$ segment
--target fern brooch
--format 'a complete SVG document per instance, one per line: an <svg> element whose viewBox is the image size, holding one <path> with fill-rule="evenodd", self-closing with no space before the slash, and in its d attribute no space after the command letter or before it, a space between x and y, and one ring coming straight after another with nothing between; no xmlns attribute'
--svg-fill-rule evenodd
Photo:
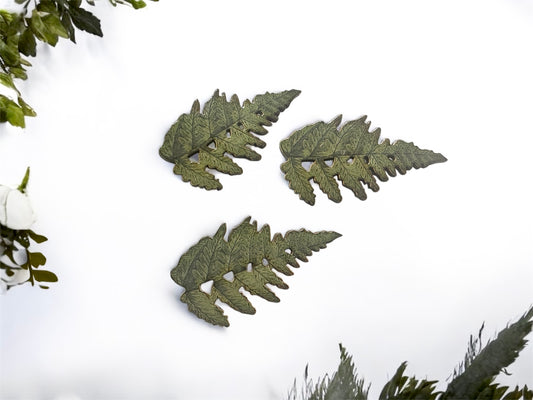
<svg viewBox="0 0 533 400"><path fill-rule="evenodd" d="M215 325L229 326L228 318L215 302L219 300L241 313L254 314L256 310L240 290L246 290L251 294L259 296L270 302L280 302L279 298L265 285L269 284L285 290L289 287L274 271L287 275L293 275L292 271L288 266L299 268L298 260L306 262L308 257L342 235L335 232L323 231L315 233L305 230L287 232L284 236L278 233L271 239L270 228L266 224L258 231L256 221L251 223L249 217L230 232L227 241L224 238L226 231L226 224L222 224L213 237L205 237L183 254L175 268L171 272L171 278L179 285L184 287L185 291L181 296L181 301L187 304L190 311L200 318ZM209 293L204 292L200 286L212 280L212 285Z"/></svg>
<svg viewBox="0 0 533 400"><path fill-rule="evenodd" d="M212 97L205 105L201 113L198 100L194 101L190 114L182 114L165 135L164 142L159 151L160 156L165 160L174 164L174 173L181 176L185 182L190 182L193 186L203 188L207 190L222 190L222 185L208 169L231 175L237 175L242 173L242 168L231 159L228 155L238 158L244 158L255 161L262 157L249 146L263 148L267 144L254 134L263 135L268 132L263 126L270 126L278 120L279 114L287 108L295 97L301 93L297 90L291 90L278 93L267 93L255 96L252 101L246 100L242 106L237 96L233 95L228 102L224 93L220 95L217 89Z"/></svg>
<svg viewBox="0 0 533 400"><path fill-rule="evenodd" d="M330 200L339 203L342 199L339 187L335 177L361 200L365 200L367 196L362 184L366 185L375 192L380 189L374 176L386 182L389 175L395 177L397 171L401 174L412 168L424 168L432 164L447 161L443 155L419 148L413 144L399 140L391 144L388 138L379 143L380 129L369 131L370 123L366 122L366 116L346 123L338 130L342 117L339 116L329 123L321 122L309 125L293 133L280 143L280 149L286 160L281 166L290 187L302 200L311 205L315 204L315 195L310 180L314 181ZM305 163L311 164L308 169L304 168Z"/></svg>

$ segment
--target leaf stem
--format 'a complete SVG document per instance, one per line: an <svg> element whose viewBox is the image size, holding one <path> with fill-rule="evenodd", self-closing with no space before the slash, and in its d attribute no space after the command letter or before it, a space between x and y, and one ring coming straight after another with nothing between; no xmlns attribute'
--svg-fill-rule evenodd
<svg viewBox="0 0 533 400"><path fill-rule="evenodd" d="M17 188L20 192L25 193L26 189L29 179L30 171L30 167L28 166L26 170L26 172L21 183Z"/></svg>

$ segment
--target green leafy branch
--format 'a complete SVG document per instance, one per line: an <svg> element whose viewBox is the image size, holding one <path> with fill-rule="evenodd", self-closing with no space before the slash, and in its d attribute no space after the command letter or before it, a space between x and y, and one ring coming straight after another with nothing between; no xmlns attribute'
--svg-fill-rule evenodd
<svg viewBox="0 0 533 400"><path fill-rule="evenodd" d="M525 337L532 331L533 306L517 321L501 331L494 340L488 342L485 346L481 346L481 328L477 339L470 338L468 349L464 360L454 372L452 380L444 391L436 391L437 380L421 380L404 375L407 363L402 363L394 375L385 385L380 393L379 400L405 400L410 399L445 400L457 399L528 400L533 400L533 391L526 386L521 388L517 386L513 389L493 382L495 378L510 365L514 362L527 343ZM295 379L293 387L289 392L288 400L368 400L369 384L365 389L364 380L358 376L352 360L352 356L347 353L344 347L340 344L341 358L340 365L331 379L327 375L315 384L308 377L308 367L305 368L303 387L299 391Z"/></svg>
<svg viewBox="0 0 533 400"><path fill-rule="evenodd" d="M30 246L32 241L38 244L45 242L47 238L34 232L32 229L15 229L8 226L10 222L6 222L6 226L0 223L0 270L2 273L0 277L0 283L3 289L8 290L14 286L29 282L33 287L37 281L42 289L49 289L48 283L57 282L58 278L53 272L38 268L46 264L46 257L40 252L30 251ZM30 169L28 168L22 181L16 190L22 193L26 193L26 187L29 180ZM2 207L8 208L8 199L6 198L6 204L2 204Z"/></svg>
<svg viewBox="0 0 533 400"><path fill-rule="evenodd" d="M29 275L27 279L23 283L29 282L33 287L37 281L42 289L47 289L50 287L44 284L58 281L57 277L53 272L37 268L46 264L46 257L40 252L36 252L30 251L31 240L36 243L41 243L47 240L46 236L39 235L31 230L13 230L0 224L0 268L8 277L12 277L17 273L23 270L28 271ZM7 291L13 286L7 285ZM21 258L24 261L16 261Z"/></svg>
<svg viewBox="0 0 533 400"><path fill-rule="evenodd" d="M32 117L36 115L35 111L23 99L21 93L15 83L16 79L27 80L27 68L32 65L26 57L36 57L38 40L54 47L58 42L60 38L69 39L76 44L76 29L98 36L103 37L100 21L96 16L82 6L82 0L14 0L23 6L21 12L9 12L5 10L0 10L0 83L9 90L13 91L16 101L5 95L0 93L0 123L7 122L14 126L25 127L25 117ZM128 4L137 9L145 7L146 3L141 0L109 0L112 5L123 4ZM95 2L91 0L86 0L89 5L94 6Z"/></svg>

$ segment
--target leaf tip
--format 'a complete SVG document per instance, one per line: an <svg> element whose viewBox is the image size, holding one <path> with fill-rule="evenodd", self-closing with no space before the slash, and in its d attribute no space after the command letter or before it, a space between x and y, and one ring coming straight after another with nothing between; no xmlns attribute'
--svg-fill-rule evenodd
<svg viewBox="0 0 533 400"><path fill-rule="evenodd" d="M200 104L198 99L196 99L193 103L190 113L193 114L199 113L200 111Z"/></svg>
<svg viewBox="0 0 533 400"><path fill-rule="evenodd" d="M341 114L340 114L334 118L330 123L332 125L336 127L338 127L340 124L342 120L343 115Z"/></svg>
<svg viewBox="0 0 533 400"><path fill-rule="evenodd" d="M297 97L301 94L301 90L296 89L292 89L288 91L292 94L295 99Z"/></svg>

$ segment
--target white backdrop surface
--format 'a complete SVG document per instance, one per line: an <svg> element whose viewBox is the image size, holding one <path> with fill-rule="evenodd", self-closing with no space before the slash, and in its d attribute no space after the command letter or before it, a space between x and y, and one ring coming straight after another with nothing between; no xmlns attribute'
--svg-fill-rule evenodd
<svg viewBox="0 0 533 400"><path fill-rule="evenodd" d="M50 238L39 247L60 280L47 291L27 286L17 287L0 298L0 399L282 399L309 362L311 378L335 371L340 341L353 356L359 372L371 385L373 399L403 361L408 360L408 375L441 380L440 389L464 355L470 333L475 335L485 320L486 339L523 314L533 301L533 222L530 168L533 143L533 52L533 2L528 0L418 1L413 0L339 1L160 1L138 11L101 2L92 10L102 20L103 40L78 32L76 45L64 40L54 48L41 47L22 89L26 100L39 112L23 130L0 125L0 183L18 184L28 164L32 169L29 192L39 217L34 230ZM225 307L231 327L215 328L191 315L179 300L181 289L170 280L169 271L187 249L226 221L231 228L248 216L280 233L291 229L334 230L344 235L312 257L286 281L291 289L277 292L282 301L277 305L252 296L258 314L247 317ZM366 114L384 138L401 139L444 154L449 161L391 179L361 202L344 188L342 204L331 203L318 189L316 206L305 205L289 188L278 167L283 160L278 143L296 129L319 120L329 121L340 113L346 122ZM218 175L225 189L210 193L183 182L157 153L167 129L198 98L203 105L217 88L242 100L267 91L299 89L303 92L269 129L261 162L238 161L245 171L239 176ZM533 386L533 349L527 346L502 383Z"/></svg>

